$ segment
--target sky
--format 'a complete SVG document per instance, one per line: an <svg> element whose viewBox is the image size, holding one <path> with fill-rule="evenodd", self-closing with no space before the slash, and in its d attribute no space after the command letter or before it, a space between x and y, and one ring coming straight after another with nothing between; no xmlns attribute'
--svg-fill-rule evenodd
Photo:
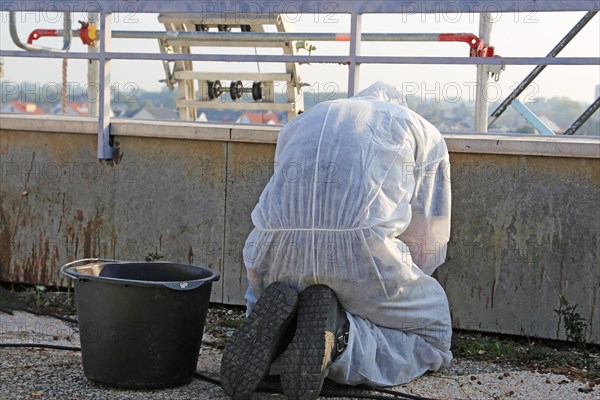
<svg viewBox="0 0 600 400"><path fill-rule="evenodd" d="M460 99L474 102L473 87L476 77L476 66L428 65L380 65L362 65L360 87L365 88L378 79L396 84L408 94L416 95L422 99L439 101ZM491 41L497 55L508 57L544 57L585 13L579 12L544 13L543 12L494 14ZM566 96L578 101L590 103L595 99L596 86L600 84L600 65L590 66L549 66L523 94L521 99L526 102L539 97ZM479 15L441 13L437 14L413 14L363 15L363 32L383 33L400 32L468 32L479 34ZM112 61L112 82L119 89L137 88L154 91L164 89L164 71L160 61L119 61ZM469 49L465 43L363 43L362 55L433 56L467 57ZM61 81L62 65L61 60L5 58L5 81L19 83L23 81L38 82L42 85ZM309 85L306 89L322 99L333 92L347 90L347 66L310 63L301 67L302 80ZM284 17L296 32L329 32L344 33L350 31L350 18L346 15L291 14ZM600 57L600 19L597 15L563 51L560 56L579 57ZM497 82L490 83L488 93L489 100L501 100L532 70L534 66L508 66ZM113 30L163 31L164 27L158 23L156 14L113 14ZM58 13L19 15L18 31L23 41L35 28L62 29L62 17ZM265 72L283 72L283 65L264 63L195 63L195 69L213 72L222 71ZM113 51L158 52L157 40L113 39ZM87 65L86 60L69 60L68 81L85 85ZM348 44L337 42L316 42L316 55L343 55L348 53ZM16 49L9 36L7 13L1 13L0 34L0 47L5 50ZM230 49L206 48L201 51L221 53L225 51L246 54L281 54L279 49ZM42 45L60 47L61 39L44 39L37 42ZM75 37L72 51L88 51L79 39ZM84 19L82 13L75 13L73 21Z"/></svg>

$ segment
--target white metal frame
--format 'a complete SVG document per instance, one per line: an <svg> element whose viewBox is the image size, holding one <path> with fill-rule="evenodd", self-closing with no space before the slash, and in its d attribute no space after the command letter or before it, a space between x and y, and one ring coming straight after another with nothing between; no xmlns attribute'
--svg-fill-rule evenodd
<svg viewBox="0 0 600 400"><path fill-rule="evenodd" d="M196 121L196 109L214 109L270 111L285 111L289 120L303 110L303 99L300 66L295 63L285 63L285 73L276 74L259 72L249 73L215 73L203 71L193 71L191 62L175 62L172 69L168 62L163 61L166 76L167 86L172 87L177 86L178 94L177 106L181 120ZM166 32L128 31L120 32L124 37L133 38L143 37L158 38L161 52L165 53L168 45L174 54L191 54L191 48L197 49L205 46L216 47L270 47L279 48L287 55L294 55L298 53L294 45L294 40L304 39L302 35L294 35L290 30L294 27L279 15L252 14L245 17L253 23L243 24L252 30L248 32L216 32L196 31L196 25L214 26L223 25L230 28L241 26L240 20L235 18L223 18L205 15L201 13L167 13L158 15L158 20L166 27ZM221 83L243 81L260 82L263 96L260 101L250 102L225 102L222 97L210 98L208 91L208 81L217 81ZM287 102L279 103L274 102L274 81L285 82ZM265 32L270 28L275 28L277 32Z"/></svg>

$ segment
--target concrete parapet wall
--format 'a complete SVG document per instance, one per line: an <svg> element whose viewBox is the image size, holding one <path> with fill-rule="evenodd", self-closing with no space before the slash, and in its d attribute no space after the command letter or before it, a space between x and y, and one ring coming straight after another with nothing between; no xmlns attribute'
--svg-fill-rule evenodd
<svg viewBox="0 0 600 400"><path fill-rule="evenodd" d="M564 337L558 316L553 310L559 308L559 294L563 293L570 303L579 305L577 310L589 323L589 336L600 342L600 259L599 244L600 214L597 209L600 202L600 160L590 158L523 156L488 154L451 153L452 173L452 230L446 263L438 270L437 277L447 291L453 314L454 325L460 328L549 338Z"/></svg>
<svg viewBox="0 0 600 400"><path fill-rule="evenodd" d="M62 264L80 258L142 259L155 251L171 261L206 264L222 273L222 279L213 286L212 301L231 304L242 304L246 285L242 256L243 243L251 228L250 213L272 172L277 128L115 120L112 128L124 157L114 168L97 162L95 124L91 119L38 118L2 115L0 121L0 281L68 285L57 273ZM564 294L588 322L588 337L600 344L600 162L600 143L597 139L456 135L446 135L452 163L453 221L447 261L436 274L449 296L455 328L562 339L566 337L557 313L559 292Z"/></svg>

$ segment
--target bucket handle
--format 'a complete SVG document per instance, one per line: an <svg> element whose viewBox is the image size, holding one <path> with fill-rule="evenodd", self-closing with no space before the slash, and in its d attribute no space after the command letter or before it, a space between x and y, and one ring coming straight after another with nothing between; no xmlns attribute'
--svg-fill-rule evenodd
<svg viewBox="0 0 600 400"><path fill-rule="evenodd" d="M220 278L220 274L213 271L213 274L207 278L189 281L177 282L161 282L164 286L170 289L175 290L181 291L192 290L197 288L204 284L219 280Z"/></svg>
<svg viewBox="0 0 600 400"><path fill-rule="evenodd" d="M221 275L213 270L211 276L201 279L189 281L177 282L161 282L162 285L170 289L182 291L191 290L209 282L218 281ZM123 263L122 261L98 258L87 258L70 262L62 266L60 270L61 273L66 276L76 280L80 280L79 276L68 271L67 269L76 265L83 265L96 262L104 262Z"/></svg>
<svg viewBox="0 0 600 400"><path fill-rule="evenodd" d="M105 259L99 258L87 258L73 261L66 264L61 267L60 272L64 275L73 279L78 280L81 278L77 275L71 273L66 269L78 265L87 264L95 262L120 262L116 260Z"/></svg>

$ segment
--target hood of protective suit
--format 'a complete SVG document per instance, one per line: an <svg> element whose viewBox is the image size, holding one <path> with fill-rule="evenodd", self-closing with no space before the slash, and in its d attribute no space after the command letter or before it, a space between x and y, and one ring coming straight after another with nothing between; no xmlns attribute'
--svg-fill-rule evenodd
<svg viewBox="0 0 600 400"><path fill-rule="evenodd" d="M404 96L401 90L394 85L379 81L356 94L352 99L373 100L382 101L397 104L401 106L408 107Z"/></svg>

